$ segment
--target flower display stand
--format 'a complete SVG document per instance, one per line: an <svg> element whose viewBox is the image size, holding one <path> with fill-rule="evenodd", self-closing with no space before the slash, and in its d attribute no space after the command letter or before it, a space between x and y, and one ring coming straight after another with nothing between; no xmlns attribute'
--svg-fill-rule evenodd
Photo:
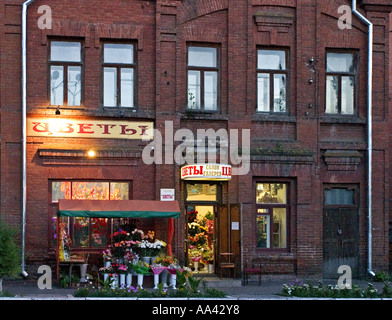
<svg viewBox="0 0 392 320"><path fill-rule="evenodd" d="M137 274L137 283L140 288L143 289L144 274Z"/></svg>
<svg viewBox="0 0 392 320"><path fill-rule="evenodd" d="M127 273L126 278L126 284L128 288L132 286L132 273Z"/></svg>

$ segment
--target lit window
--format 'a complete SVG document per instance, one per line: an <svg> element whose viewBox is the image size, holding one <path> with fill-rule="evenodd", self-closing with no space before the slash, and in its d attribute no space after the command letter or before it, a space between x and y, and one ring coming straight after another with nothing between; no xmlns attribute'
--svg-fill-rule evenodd
<svg viewBox="0 0 392 320"><path fill-rule="evenodd" d="M50 205L53 209L52 226L52 239L54 239L54 235L56 231L55 223L57 218L58 199L65 199L92 200L129 200L130 188L129 182L86 181L53 181L51 184L51 201ZM109 243L109 237L111 229L111 225L118 224L117 219L99 218L91 218L79 217L67 218L61 217L61 222L69 234L73 248L106 247ZM54 240L51 245L55 245Z"/></svg>
<svg viewBox="0 0 392 320"><path fill-rule="evenodd" d="M256 248L265 249L278 249L287 248L287 215L288 211L287 190L287 184L277 183L256 183Z"/></svg>

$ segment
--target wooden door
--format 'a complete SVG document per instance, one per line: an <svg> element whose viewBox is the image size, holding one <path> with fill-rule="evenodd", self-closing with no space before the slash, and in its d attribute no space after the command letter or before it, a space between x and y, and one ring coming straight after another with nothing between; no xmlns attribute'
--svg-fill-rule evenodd
<svg viewBox="0 0 392 320"><path fill-rule="evenodd" d="M230 252L234 253L234 256L237 267L236 266L236 271L237 275L240 274L240 257L241 253L240 230L240 212L239 205L232 204L234 205L230 205L230 212L228 212L227 206L221 206L219 211L217 225L217 244L216 257L218 260L220 252Z"/></svg>
<svg viewBox="0 0 392 320"><path fill-rule="evenodd" d="M355 207L324 207L323 230L323 239L324 243L323 247L323 276L327 278L337 278L341 275L337 273L339 266L343 265L347 265L351 267L352 274L353 278L358 276L359 238L359 226L358 209Z"/></svg>

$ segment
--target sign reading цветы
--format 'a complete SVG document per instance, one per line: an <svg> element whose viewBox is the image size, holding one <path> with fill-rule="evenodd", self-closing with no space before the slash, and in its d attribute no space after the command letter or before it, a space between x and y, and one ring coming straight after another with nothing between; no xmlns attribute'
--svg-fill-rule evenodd
<svg viewBox="0 0 392 320"><path fill-rule="evenodd" d="M82 138L100 138L123 139L140 139L153 140L153 122L123 121L97 120L92 120L88 119L82 120L79 119L35 118L28 117L27 122L27 136L46 137L59 137Z"/></svg>
<svg viewBox="0 0 392 320"><path fill-rule="evenodd" d="M225 181L231 179L231 165L223 164L194 164L190 165L186 165L181 168L181 179L186 180L218 180Z"/></svg>

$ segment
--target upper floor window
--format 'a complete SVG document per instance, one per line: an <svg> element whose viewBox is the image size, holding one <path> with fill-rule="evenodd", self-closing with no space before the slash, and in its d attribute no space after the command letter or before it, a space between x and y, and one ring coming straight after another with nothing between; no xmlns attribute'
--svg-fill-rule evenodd
<svg viewBox="0 0 392 320"><path fill-rule="evenodd" d="M257 50L257 112L266 112L283 113L287 112L287 75L288 77L287 68L287 55L285 50L271 50L273 49L266 50Z"/></svg>
<svg viewBox="0 0 392 320"><path fill-rule="evenodd" d="M103 46L103 107L124 107L133 108L135 105L135 68L134 45L132 44L105 43Z"/></svg>
<svg viewBox="0 0 392 320"><path fill-rule="evenodd" d="M187 70L188 86L187 91L188 109L206 111L218 111L218 81L219 76L218 59L218 52L217 48L196 46L188 46L188 53Z"/></svg>
<svg viewBox="0 0 392 320"><path fill-rule="evenodd" d="M326 58L326 105L325 114L331 114L352 115L354 114L356 70L355 65L355 57L353 53L344 53L328 52Z"/></svg>
<svg viewBox="0 0 392 320"><path fill-rule="evenodd" d="M80 41L50 41L50 48L49 67L50 71L50 105L80 106L82 98L82 46Z"/></svg>

